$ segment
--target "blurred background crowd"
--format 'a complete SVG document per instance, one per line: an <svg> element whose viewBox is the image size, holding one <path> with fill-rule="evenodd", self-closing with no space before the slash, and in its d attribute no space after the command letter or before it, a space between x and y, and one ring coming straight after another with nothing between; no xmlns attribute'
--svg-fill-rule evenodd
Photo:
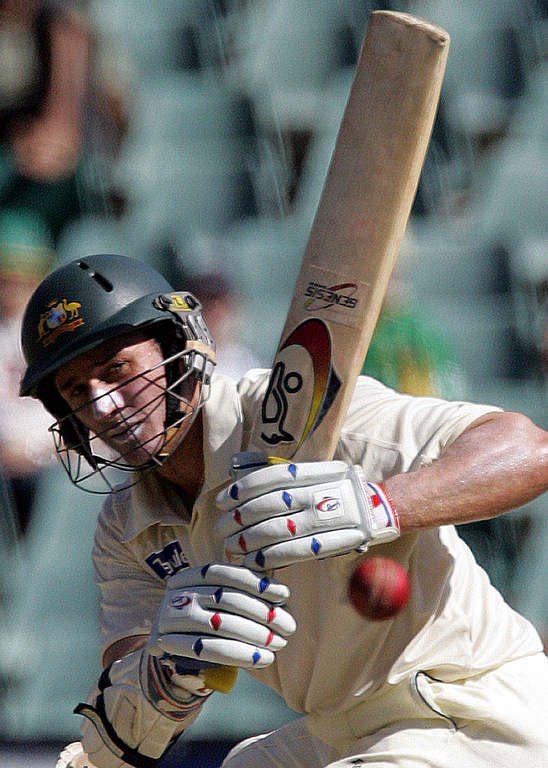
<svg viewBox="0 0 548 768"><path fill-rule="evenodd" d="M71 488L52 455L47 416L36 403L16 397L22 365L17 334L23 308L38 280L57 264L95 252L125 253L150 262L177 286L191 289L202 301L219 349L219 370L237 377L250 368L270 364L323 184L370 11L384 9L412 12L448 29L452 43L439 112L404 246L363 371L402 391L492 403L524 412L547 428L548 334L548 231L546 222L548 115L548 3L544 0L417 0L386 2L357 0L0 0L0 761L7 766L54 765L53 745L77 737L78 719L71 711L98 676L97 600L90 560L94 523L101 499ZM548 594L544 557L548 541L547 496L495 521L463 526L460 531L507 600L548 636ZM215 766L225 746L257 731L269 730L293 715L274 697L242 674L232 695L213 697L191 732L178 765Z"/></svg>

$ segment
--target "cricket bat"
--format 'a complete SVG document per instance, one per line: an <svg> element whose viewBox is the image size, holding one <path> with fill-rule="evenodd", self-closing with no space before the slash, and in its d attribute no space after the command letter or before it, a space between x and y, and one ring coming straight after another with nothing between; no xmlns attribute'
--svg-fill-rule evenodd
<svg viewBox="0 0 548 768"><path fill-rule="evenodd" d="M449 47L449 36L444 30L407 14L378 10L371 15L324 186L274 360L265 396L252 428L248 449L283 459L326 460L333 458L341 427L377 321L410 214L436 114ZM217 679L207 680L210 686L228 693L234 682L237 670L227 667L216 670Z"/></svg>
<svg viewBox="0 0 548 768"><path fill-rule="evenodd" d="M249 446L273 456L302 460L325 460L333 458L342 424L376 324L409 217L436 114L449 47L449 36L444 30L407 14L378 10L371 15L324 186L274 360L267 390L253 428Z"/></svg>

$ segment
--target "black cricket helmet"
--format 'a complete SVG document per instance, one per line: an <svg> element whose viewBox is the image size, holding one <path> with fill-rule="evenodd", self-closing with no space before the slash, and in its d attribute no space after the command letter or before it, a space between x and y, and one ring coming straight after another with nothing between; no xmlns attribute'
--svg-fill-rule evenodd
<svg viewBox="0 0 548 768"><path fill-rule="evenodd" d="M43 280L30 299L23 317L21 339L27 367L21 383L20 394L39 398L57 420L51 427L59 456L73 483L93 492L109 492L114 487L103 471L108 467L131 472L161 464L175 450L183 422L188 425L207 397L215 360L215 345L203 318L199 301L188 291L175 291L161 274L141 260L120 255L98 254L77 259L58 268ZM157 340L162 348L166 385L162 394L166 413L161 450L148 454L147 460L137 466L128 464L123 455L106 455L100 436L91 434L59 394L54 384L55 373L64 365L108 340L141 329ZM190 414L186 407L184 417L180 411L182 382L191 376L200 383L200 399ZM86 481L99 473L106 484L104 489L99 491Z"/></svg>

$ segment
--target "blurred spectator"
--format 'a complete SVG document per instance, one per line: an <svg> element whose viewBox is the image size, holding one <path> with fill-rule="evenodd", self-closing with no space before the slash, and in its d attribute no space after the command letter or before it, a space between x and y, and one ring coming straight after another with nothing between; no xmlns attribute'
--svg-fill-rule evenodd
<svg viewBox="0 0 548 768"><path fill-rule="evenodd" d="M17 56L17 49L10 52L10 45L24 46L27 60L22 80L16 79L14 84L21 83L20 89L5 87L10 96L3 104L3 124L18 168L28 178L49 181L65 176L76 168L81 149L81 112L86 86L89 51L89 35L85 22L67 6L38 0L3 0L0 6L0 17L3 29L2 39L4 56ZM15 69L14 76L21 74Z"/></svg>
<svg viewBox="0 0 548 768"><path fill-rule="evenodd" d="M18 206L22 205L36 209L46 218L55 237L65 221L78 215L80 209L75 174L82 150L83 103L87 88L90 38L86 21L67 4L37 0L0 0L0 70L4 73L0 82L0 137L3 143L4 185L0 195L2 205Z"/></svg>
<svg viewBox="0 0 548 768"><path fill-rule="evenodd" d="M383 308L361 373L372 376L398 391L419 396L435 396L451 399L463 398L464 375L458 364L448 341L430 321L406 303L396 304L393 300L387 302Z"/></svg>
<svg viewBox="0 0 548 768"><path fill-rule="evenodd" d="M361 372L400 392L417 396L431 396L454 400L465 399L466 378L464 370L447 336L421 310L418 302L412 298L412 279L409 269L414 247L409 233L404 242L398 262L390 282L383 306Z"/></svg>
<svg viewBox="0 0 548 768"><path fill-rule="evenodd" d="M193 293L203 305L205 320L217 346L217 363L216 370L237 380L246 372L253 368L267 367L268 363L260 362L242 340L241 325L243 319L241 315L236 293L230 280L219 268L210 271L190 276L185 276L180 282L181 286Z"/></svg>
<svg viewBox="0 0 548 768"><path fill-rule="evenodd" d="M35 213L25 210L3 210L0 214L0 466L15 515L19 533L25 533L30 517L35 485L41 468L53 460L53 445L48 429L51 419L38 401L20 398L18 394L20 379L25 366L19 343L21 317L27 302L37 284L49 270L53 256L50 236L42 220Z"/></svg>
<svg viewBox="0 0 548 768"><path fill-rule="evenodd" d="M87 195L85 176L82 172L83 160L97 144L97 129L106 135L107 154L112 155L111 143L118 143L127 123L120 95L107 79L102 95L97 95L97 80L113 70L98 63L98 47L91 25L75 3L56 0L0 0L0 206L33 208L45 218L56 242L64 225L84 212L99 210L93 194ZM91 126L91 143L87 134Z"/></svg>

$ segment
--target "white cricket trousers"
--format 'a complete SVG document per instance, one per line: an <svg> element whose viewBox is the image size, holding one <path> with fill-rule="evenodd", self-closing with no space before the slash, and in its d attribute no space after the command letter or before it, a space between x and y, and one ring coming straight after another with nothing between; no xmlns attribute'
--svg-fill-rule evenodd
<svg viewBox="0 0 548 768"><path fill-rule="evenodd" d="M543 653L510 662L492 671L460 681L449 683L439 682L420 672L404 683L384 687L348 713L313 718L309 716L292 721L272 733L248 739L235 747L224 760L221 768L349 768L359 766L373 766L377 768L524 768L546 768L548 764L548 660Z"/></svg>

